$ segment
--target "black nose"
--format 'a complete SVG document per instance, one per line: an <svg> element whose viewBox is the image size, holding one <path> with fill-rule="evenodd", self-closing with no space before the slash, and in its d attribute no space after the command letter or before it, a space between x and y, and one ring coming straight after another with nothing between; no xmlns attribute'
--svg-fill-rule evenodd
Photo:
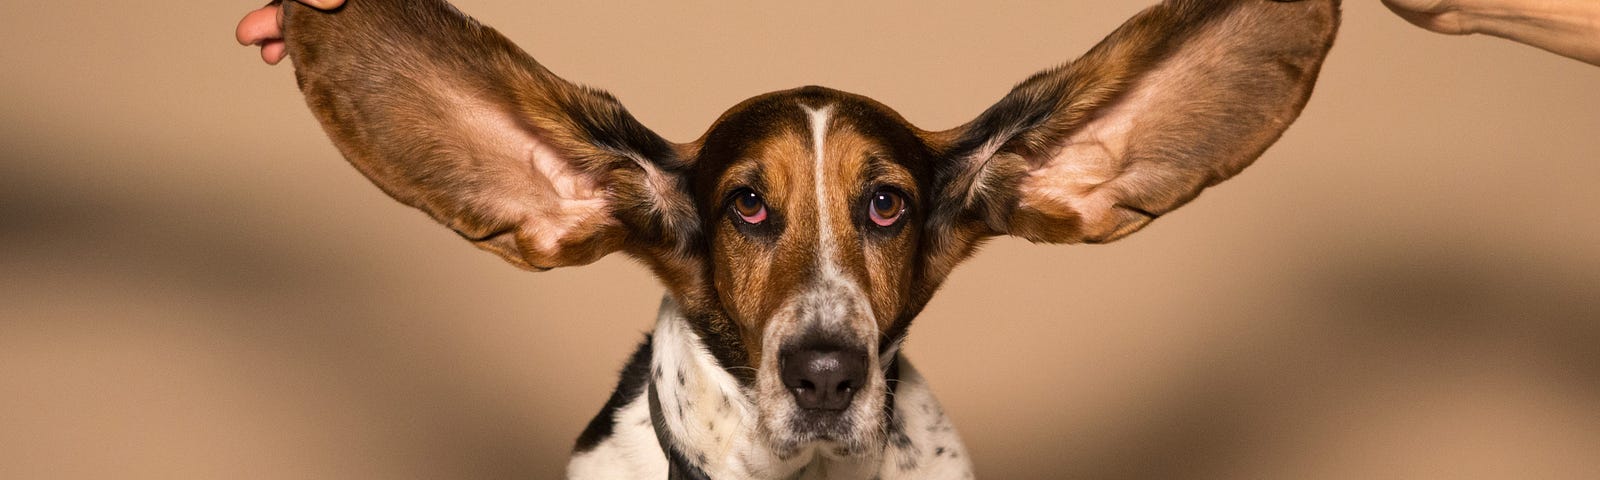
<svg viewBox="0 0 1600 480"><path fill-rule="evenodd" d="M785 385L794 396L799 408L811 410L843 410L848 407L855 392L863 386L866 378L867 355L862 351L802 349L791 352L785 352L780 359L782 363L781 376Z"/></svg>

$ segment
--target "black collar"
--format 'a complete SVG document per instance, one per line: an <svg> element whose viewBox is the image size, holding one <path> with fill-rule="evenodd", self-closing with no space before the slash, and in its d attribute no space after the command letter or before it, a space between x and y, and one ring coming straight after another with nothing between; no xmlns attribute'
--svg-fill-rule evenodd
<svg viewBox="0 0 1600 480"><path fill-rule="evenodd" d="M660 400L654 379L648 383L648 403L653 429L659 444L668 460L668 480L710 480L700 467L691 462L676 446L668 437L669 431L662 413Z"/></svg>

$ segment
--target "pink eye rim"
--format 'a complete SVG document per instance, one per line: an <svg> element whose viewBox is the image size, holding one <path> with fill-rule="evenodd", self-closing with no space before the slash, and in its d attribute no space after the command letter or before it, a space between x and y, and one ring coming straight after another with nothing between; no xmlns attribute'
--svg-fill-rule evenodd
<svg viewBox="0 0 1600 480"><path fill-rule="evenodd" d="M873 194L867 203L868 217L874 224L880 227L890 227L895 225L904 215L907 210L907 205L904 198L900 193L890 189L880 189Z"/></svg>
<svg viewBox="0 0 1600 480"><path fill-rule="evenodd" d="M730 210L742 221L751 225L757 225L765 221L769 215L764 200L754 190L744 189L735 193L730 202Z"/></svg>

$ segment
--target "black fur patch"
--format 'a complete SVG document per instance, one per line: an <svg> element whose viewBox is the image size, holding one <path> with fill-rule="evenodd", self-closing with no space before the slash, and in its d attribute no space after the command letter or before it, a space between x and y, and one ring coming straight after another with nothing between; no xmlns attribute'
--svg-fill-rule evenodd
<svg viewBox="0 0 1600 480"><path fill-rule="evenodd" d="M617 387L600 411L589 423L577 440L574 449L574 453L582 453L592 450L614 433L616 412L643 393L648 380L652 351L652 338L647 335L645 339L630 357L621 371Z"/></svg>

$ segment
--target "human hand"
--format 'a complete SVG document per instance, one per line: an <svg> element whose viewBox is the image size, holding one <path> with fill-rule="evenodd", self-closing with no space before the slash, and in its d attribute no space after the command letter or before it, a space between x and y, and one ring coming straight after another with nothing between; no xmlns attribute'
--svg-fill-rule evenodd
<svg viewBox="0 0 1600 480"><path fill-rule="evenodd" d="M259 46L262 59L269 65L277 65L286 55L282 29L282 15L281 0L274 0L267 5L249 13L241 20L236 28L236 38L241 45L252 45ZM304 4L324 10L336 8L343 4L345 0L297 0Z"/></svg>

